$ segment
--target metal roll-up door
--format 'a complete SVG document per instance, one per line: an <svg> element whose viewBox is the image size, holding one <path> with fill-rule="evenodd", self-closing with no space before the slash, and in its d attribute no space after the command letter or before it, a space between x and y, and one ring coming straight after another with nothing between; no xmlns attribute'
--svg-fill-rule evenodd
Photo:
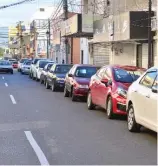
<svg viewBox="0 0 158 166"><path fill-rule="evenodd" d="M110 47L109 45L100 43L101 44L94 44L93 47L93 61L94 65L102 66L105 65L109 65L110 61Z"/></svg>
<svg viewBox="0 0 158 166"><path fill-rule="evenodd" d="M144 68L148 68L148 43L147 45L146 43L142 45L142 67Z"/></svg>

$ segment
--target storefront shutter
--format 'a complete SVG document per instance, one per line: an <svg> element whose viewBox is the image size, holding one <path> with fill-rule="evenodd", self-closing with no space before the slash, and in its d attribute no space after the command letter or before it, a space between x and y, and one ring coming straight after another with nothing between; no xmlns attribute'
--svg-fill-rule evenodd
<svg viewBox="0 0 158 166"><path fill-rule="evenodd" d="M93 44L93 61L94 65L102 66L105 65L109 65L110 59L110 46L109 46L106 44L98 43L100 44Z"/></svg>

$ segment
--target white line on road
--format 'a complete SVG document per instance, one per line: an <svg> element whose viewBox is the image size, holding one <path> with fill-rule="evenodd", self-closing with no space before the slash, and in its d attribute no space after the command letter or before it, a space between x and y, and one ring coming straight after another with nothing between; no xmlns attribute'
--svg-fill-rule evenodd
<svg viewBox="0 0 158 166"><path fill-rule="evenodd" d="M8 87L8 85L9 84L5 83L5 86Z"/></svg>
<svg viewBox="0 0 158 166"><path fill-rule="evenodd" d="M47 159L46 158L46 157L41 149L33 137L33 136L31 132L32 131L24 131L26 136L28 140L35 152L42 166L43 165L49 165L49 163Z"/></svg>
<svg viewBox="0 0 158 166"><path fill-rule="evenodd" d="M4 80L4 77L1 78Z"/></svg>
<svg viewBox="0 0 158 166"><path fill-rule="evenodd" d="M10 98L13 104L17 104L15 99L13 95L10 95Z"/></svg>

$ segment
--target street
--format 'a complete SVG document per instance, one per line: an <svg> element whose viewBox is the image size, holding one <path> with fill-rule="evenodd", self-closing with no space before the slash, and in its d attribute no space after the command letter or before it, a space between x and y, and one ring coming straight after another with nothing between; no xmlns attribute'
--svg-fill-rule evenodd
<svg viewBox="0 0 158 166"><path fill-rule="evenodd" d="M125 119L108 120L104 111L100 110L88 111L86 103L82 102L72 102L70 98L64 98L64 97L62 92L53 92L47 89L38 82L31 80L28 76L15 72L13 75L9 74L1 74L0 77L0 152L0 165L39 165L46 164L50 165L81 164L79 165L85 164L89 165L93 164L98 165L157 165L157 135L153 131L145 130L140 133L130 133L127 128L127 123Z"/></svg>

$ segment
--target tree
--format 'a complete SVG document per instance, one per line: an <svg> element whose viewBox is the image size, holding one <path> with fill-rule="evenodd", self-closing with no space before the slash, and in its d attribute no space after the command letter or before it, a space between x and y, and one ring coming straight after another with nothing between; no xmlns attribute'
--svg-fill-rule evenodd
<svg viewBox="0 0 158 166"><path fill-rule="evenodd" d="M4 49L0 47L0 57L2 57L4 53Z"/></svg>

